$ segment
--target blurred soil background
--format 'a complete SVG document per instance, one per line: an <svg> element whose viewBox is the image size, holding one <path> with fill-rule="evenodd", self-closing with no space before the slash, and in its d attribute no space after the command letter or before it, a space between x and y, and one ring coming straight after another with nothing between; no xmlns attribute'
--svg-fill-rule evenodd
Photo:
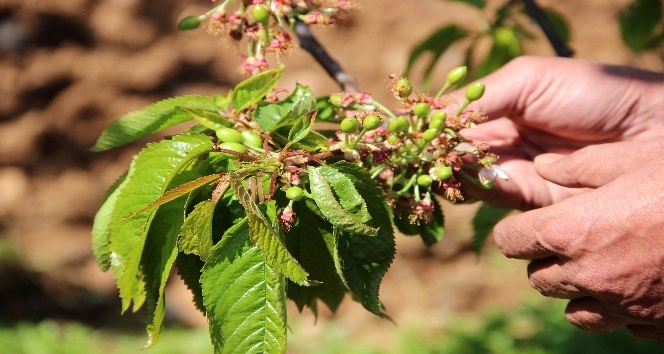
<svg viewBox="0 0 664 354"><path fill-rule="evenodd" d="M201 32L179 33L174 28L181 16L205 12L208 2L203 0L0 0L0 323L7 325L45 320L77 321L96 328L141 328L143 314L120 318L116 289L111 274L100 272L91 254L90 235L91 223L106 189L127 167L131 158L145 141L109 152L93 154L87 151L107 124L119 116L165 97L190 93L207 94L225 92L242 78L237 68L240 63L237 46ZM351 338L360 336L380 346L389 347L398 328L417 328L434 336L455 317L479 318L488 308L515 309L535 293L527 284L524 263L504 260L489 244L480 259L471 252L469 219L476 205L446 206L447 236L439 245L427 250L417 238L398 237L398 255L382 287L382 299L396 324L376 318L347 299L336 316L323 313L315 326L313 316L290 310L292 352L307 352L303 343L314 341L333 325ZM410 48L445 23L455 22L469 27L481 26L485 15L463 4L436 0L402 1L360 0L361 11L342 27L313 29L332 54L356 78L361 88L388 103L387 75L403 71ZM664 52L635 55L622 44L615 18L629 0L541 1L542 5L556 9L569 20L576 57L661 71L664 67ZM288 68L282 86L290 89L297 81L310 86L318 95L339 91L335 84L307 54L295 47L283 61ZM168 320L175 325L205 327L205 319L195 310L183 286L175 276L168 289ZM435 76L441 78L448 69L461 63L464 48L454 45L438 64ZM555 54L534 26L538 39L526 42L526 53L551 56ZM489 1L493 9L501 3Z"/></svg>

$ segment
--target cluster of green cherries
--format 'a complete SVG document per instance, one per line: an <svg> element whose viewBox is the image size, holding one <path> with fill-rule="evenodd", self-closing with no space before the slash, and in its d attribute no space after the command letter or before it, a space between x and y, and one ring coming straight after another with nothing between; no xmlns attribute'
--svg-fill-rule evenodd
<svg viewBox="0 0 664 354"><path fill-rule="evenodd" d="M391 117L388 127L389 132L384 139L388 146L401 146L392 152L392 160L403 166L422 166L427 164L424 152L436 149L444 149L446 153L452 151L455 144L465 140L457 134L458 127L448 126L447 121L448 113L442 110L433 110L430 99L409 99L413 91L410 81L404 77L400 77L393 82L392 88L395 95L411 106L411 114L407 116L397 116L390 112L385 110L385 114ZM344 148L354 150L366 132L377 129L383 125L383 120L378 113L372 112L366 115L352 116L344 118L340 124L340 129L345 135ZM417 177L413 182L422 187L430 187L435 180L444 181L453 177L454 167L446 164L440 165L425 172L420 167ZM478 81L468 86L465 92L465 100L458 108L455 115L459 116L468 106L471 102L479 100L485 92L485 85ZM461 82L467 74L467 69L464 65L449 71L445 84L435 97L436 100L455 85ZM443 134L450 143L445 146L432 146L431 143ZM349 138L354 135L354 140Z"/></svg>
<svg viewBox="0 0 664 354"><path fill-rule="evenodd" d="M256 151L263 152L263 140L260 135L250 130L239 131L233 128L224 127L216 130L215 133L218 140L217 148L222 150L221 155L230 159L237 159L241 157L239 155L223 152L223 150L232 151L241 154L246 154L249 149Z"/></svg>

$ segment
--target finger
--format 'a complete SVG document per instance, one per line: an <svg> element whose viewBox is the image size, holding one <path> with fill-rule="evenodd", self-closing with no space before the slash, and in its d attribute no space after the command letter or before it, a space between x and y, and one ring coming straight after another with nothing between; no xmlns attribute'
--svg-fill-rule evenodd
<svg viewBox="0 0 664 354"><path fill-rule="evenodd" d="M664 151L664 141L636 141L594 145L586 147L566 156L555 154L543 154L536 157L534 161L534 166L539 175L548 180L559 185L569 187L583 187L596 188L609 183L621 176L658 161Z"/></svg>
<svg viewBox="0 0 664 354"><path fill-rule="evenodd" d="M541 241L542 230L535 226L544 224L538 220L543 212L544 208L515 215L509 216L502 220L494 227L493 234L494 240L500 251L506 256L510 258L525 259L540 259L560 255Z"/></svg>
<svg viewBox="0 0 664 354"><path fill-rule="evenodd" d="M664 340L664 329L660 328L650 325L633 324L627 326L627 329L635 336L642 339L656 340L660 341Z"/></svg>
<svg viewBox="0 0 664 354"><path fill-rule="evenodd" d="M528 266L528 276L531 286L545 296L564 299L573 299L585 296L581 290L573 283L573 271L566 262L557 257L550 257L544 259L534 260Z"/></svg>
<svg viewBox="0 0 664 354"><path fill-rule="evenodd" d="M558 59L551 60L543 58L521 57L512 61L499 70L480 80L486 85L486 93L479 102L473 103L491 119L506 117L514 118L522 116L528 105L532 100L531 95L548 86L545 82L540 82L543 78L543 73L547 73L551 62ZM465 87L448 95L459 104L465 100Z"/></svg>
<svg viewBox="0 0 664 354"><path fill-rule="evenodd" d="M628 325L628 320L594 298L588 297L574 299L569 302L565 311L568 321L573 325L585 331L592 332L600 332L609 331Z"/></svg>

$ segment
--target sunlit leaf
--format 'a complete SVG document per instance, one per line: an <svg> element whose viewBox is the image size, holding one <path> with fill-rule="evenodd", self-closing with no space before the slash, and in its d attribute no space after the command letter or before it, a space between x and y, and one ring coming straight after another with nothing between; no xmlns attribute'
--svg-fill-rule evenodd
<svg viewBox="0 0 664 354"><path fill-rule="evenodd" d="M197 204L192 212L185 219L180 231L178 246L180 250L186 254L194 254L199 256L204 261L206 261L213 244L212 225L213 215L215 207L215 203L211 200L206 200Z"/></svg>
<svg viewBox="0 0 664 354"><path fill-rule="evenodd" d="M286 276L295 283L303 285L309 285L308 274L291 255L282 241L278 232L252 199L241 180L236 179L232 181L232 186L239 201L245 209L248 219L251 239L263 252L267 263Z"/></svg>
<svg viewBox="0 0 664 354"><path fill-rule="evenodd" d="M261 102L254 113L253 120L258 123L261 128L267 132L273 132L283 127L289 127L296 123L298 119L312 112L316 109L316 98L312 91L307 87L298 84L295 89L286 99L272 103Z"/></svg>
<svg viewBox="0 0 664 354"><path fill-rule="evenodd" d="M127 172L125 172L109 189L102 205L95 216L91 234L92 234L92 247L93 253L102 271L107 271L111 267L109 231L111 222L111 218L121 190L127 183Z"/></svg>
<svg viewBox="0 0 664 354"><path fill-rule="evenodd" d="M228 353L279 353L286 353L286 313L285 280L283 276L266 262L262 252L250 239L250 229L248 221L244 219L226 232L220 242L214 247L208 260L203 269L201 281L212 341L215 348L215 353L223 354Z"/></svg>
<svg viewBox="0 0 664 354"><path fill-rule="evenodd" d="M127 217L142 213L164 204L205 185L219 179L221 177L217 174L200 177L192 181L183 184L169 190L157 199L148 205L141 209L126 216Z"/></svg>
<svg viewBox="0 0 664 354"><path fill-rule="evenodd" d="M233 90L231 98L235 112L242 111L257 103L262 99L276 86L283 74L283 66L275 69L269 70L253 76L239 83Z"/></svg>
<svg viewBox="0 0 664 354"><path fill-rule="evenodd" d="M157 143L150 144L137 155L132 162L127 177L127 184L121 190L111 216L111 221L109 234L111 257L111 265L118 283L123 311L127 310L133 300L135 310L141 305L143 296L143 277L139 265L150 223L154 216L154 212L138 214L125 218L126 213L137 210L137 206L147 205L163 194L168 188L172 179L186 166L191 164L195 158L209 150L211 145L208 137L203 135L183 135Z"/></svg>
<svg viewBox="0 0 664 354"><path fill-rule="evenodd" d="M147 106L140 110L130 113L111 123L101 135L91 149L91 151L102 151L121 146L141 138L186 121L191 119L191 114L184 110L185 108L189 109L209 111L215 112L218 108L212 99L204 96L193 96L183 96L164 100Z"/></svg>
<svg viewBox="0 0 664 354"><path fill-rule="evenodd" d="M337 199L330 184L323 171L323 167L309 167L309 175L311 194L321 212L330 223L341 230L351 234L371 236L375 236L378 231L375 227L370 226L364 221L360 220L346 210L344 208Z"/></svg>

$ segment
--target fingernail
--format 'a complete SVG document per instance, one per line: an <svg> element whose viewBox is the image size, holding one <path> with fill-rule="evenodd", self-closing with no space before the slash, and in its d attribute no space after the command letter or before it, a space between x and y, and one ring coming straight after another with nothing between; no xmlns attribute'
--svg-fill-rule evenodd
<svg viewBox="0 0 664 354"><path fill-rule="evenodd" d="M536 156L533 161L536 166L541 166L551 164L565 157L565 155L553 153L545 153Z"/></svg>

